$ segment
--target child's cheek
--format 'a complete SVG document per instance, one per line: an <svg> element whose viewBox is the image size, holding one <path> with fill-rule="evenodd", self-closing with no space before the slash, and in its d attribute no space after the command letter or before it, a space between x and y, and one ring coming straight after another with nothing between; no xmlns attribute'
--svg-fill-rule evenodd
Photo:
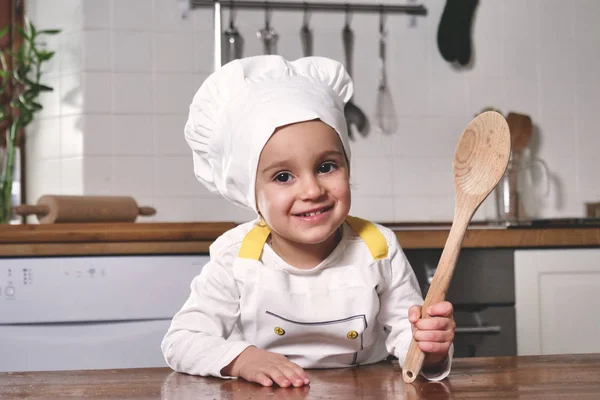
<svg viewBox="0 0 600 400"><path fill-rule="evenodd" d="M265 202L272 212L275 211L286 211L293 206L293 196L289 196L291 195L282 190L274 191L269 194L269 196Z"/></svg>
<svg viewBox="0 0 600 400"><path fill-rule="evenodd" d="M339 183L341 184L335 186L331 188L331 194L339 200L349 200L351 191L349 185L346 183Z"/></svg>

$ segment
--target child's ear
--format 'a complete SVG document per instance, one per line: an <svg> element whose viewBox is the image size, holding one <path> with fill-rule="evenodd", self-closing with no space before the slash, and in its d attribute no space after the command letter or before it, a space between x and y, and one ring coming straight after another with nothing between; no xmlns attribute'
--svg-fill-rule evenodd
<svg viewBox="0 0 600 400"><path fill-rule="evenodd" d="M261 213L259 212L258 211L259 220L258 225L261 226L267 226L266 222Z"/></svg>

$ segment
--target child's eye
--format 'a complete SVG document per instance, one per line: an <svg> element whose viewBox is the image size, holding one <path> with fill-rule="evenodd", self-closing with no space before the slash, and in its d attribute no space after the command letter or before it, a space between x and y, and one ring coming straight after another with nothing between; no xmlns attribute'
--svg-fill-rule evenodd
<svg viewBox="0 0 600 400"><path fill-rule="evenodd" d="M281 183L285 183L289 182L292 178L291 174L287 172L280 172L282 173L278 173L274 178L274 180Z"/></svg>
<svg viewBox="0 0 600 400"><path fill-rule="evenodd" d="M322 164L321 164L318 170L319 173L328 173L334 171L337 167L335 163L331 162L327 162Z"/></svg>

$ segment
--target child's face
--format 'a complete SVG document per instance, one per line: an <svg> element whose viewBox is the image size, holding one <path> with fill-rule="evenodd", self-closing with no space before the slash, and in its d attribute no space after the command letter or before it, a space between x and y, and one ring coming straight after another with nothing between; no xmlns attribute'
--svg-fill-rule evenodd
<svg viewBox="0 0 600 400"><path fill-rule="evenodd" d="M304 244L327 244L328 240L335 240L335 232L348 215L351 201L349 178L349 169L343 148L338 135L331 127L318 120L289 125L278 129L269 140L262 151L257 169L256 196L258 209L272 231L273 239Z"/></svg>

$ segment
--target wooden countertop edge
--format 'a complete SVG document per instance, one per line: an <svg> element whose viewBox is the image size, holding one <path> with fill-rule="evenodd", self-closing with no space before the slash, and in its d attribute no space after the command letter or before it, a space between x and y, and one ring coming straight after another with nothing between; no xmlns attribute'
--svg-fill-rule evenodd
<svg viewBox="0 0 600 400"><path fill-rule="evenodd" d="M53 243L135 242L213 241L222 234L238 224L230 222L198 223L191 222L187 223L108 223L86 224L10 225L0 226L0 244ZM464 246L485 247L528 245L536 246L553 245L600 245L600 227L559 228L545 228L541 229L523 228L499 229L482 228L476 225L467 230ZM412 229L397 230L396 234L404 247L434 246L442 248L449 233L449 228L439 228L417 227Z"/></svg>
<svg viewBox="0 0 600 400"><path fill-rule="evenodd" d="M0 241L0 257L45 256L107 255L160 254L208 254L209 247L217 236L202 239L201 236L207 236L205 232L197 235L192 231L190 239L180 232L174 235L145 235L132 241L131 231L126 231L124 235L108 236L67 236L70 240L59 241L58 237L52 237L53 241L39 241L42 237L36 237L37 241L31 240L27 243L8 243ZM600 247L600 228L588 228L568 229L517 229L505 230L473 229L468 231L463 242L462 249L487 248L555 248ZM411 230L409 231L397 231L396 235L403 249L443 249L449 230Z"/></svg>
<svg viewBox="0 0 600 400"><path fill-rule="evenodd" d="M565 228L543 229L508 229L504 230L490 229L469 229L466 234L461 248L531 248L550 247L554 248L563 247L600 247L600 228ZM450 230L414 230L412 231L396 231L396 235L402 247L408 249L431 248L443 248Z"/></svg>
<svg viewBox="0 0 600 400"><path fill-rule="evenodd" d="M107 242L85 243L36 243L14 244L0 244L0 257L53 256L83 256L106 255L151 255L196 254L205 254L209 252L209 247L213 241L179 241L173 242L163 241L161 242Z"/></svg>
<svg viewBox="0 0 600 400"><path fill-rule="evenodd" d="M11 243L47 243L70 242L105 242L128 241L136 242L143 241L175 241L214 240L228 230L238 225L232 222L216 222L214 223L102 223L76 224L16 225L0 226L0 244Z"/></svg>

